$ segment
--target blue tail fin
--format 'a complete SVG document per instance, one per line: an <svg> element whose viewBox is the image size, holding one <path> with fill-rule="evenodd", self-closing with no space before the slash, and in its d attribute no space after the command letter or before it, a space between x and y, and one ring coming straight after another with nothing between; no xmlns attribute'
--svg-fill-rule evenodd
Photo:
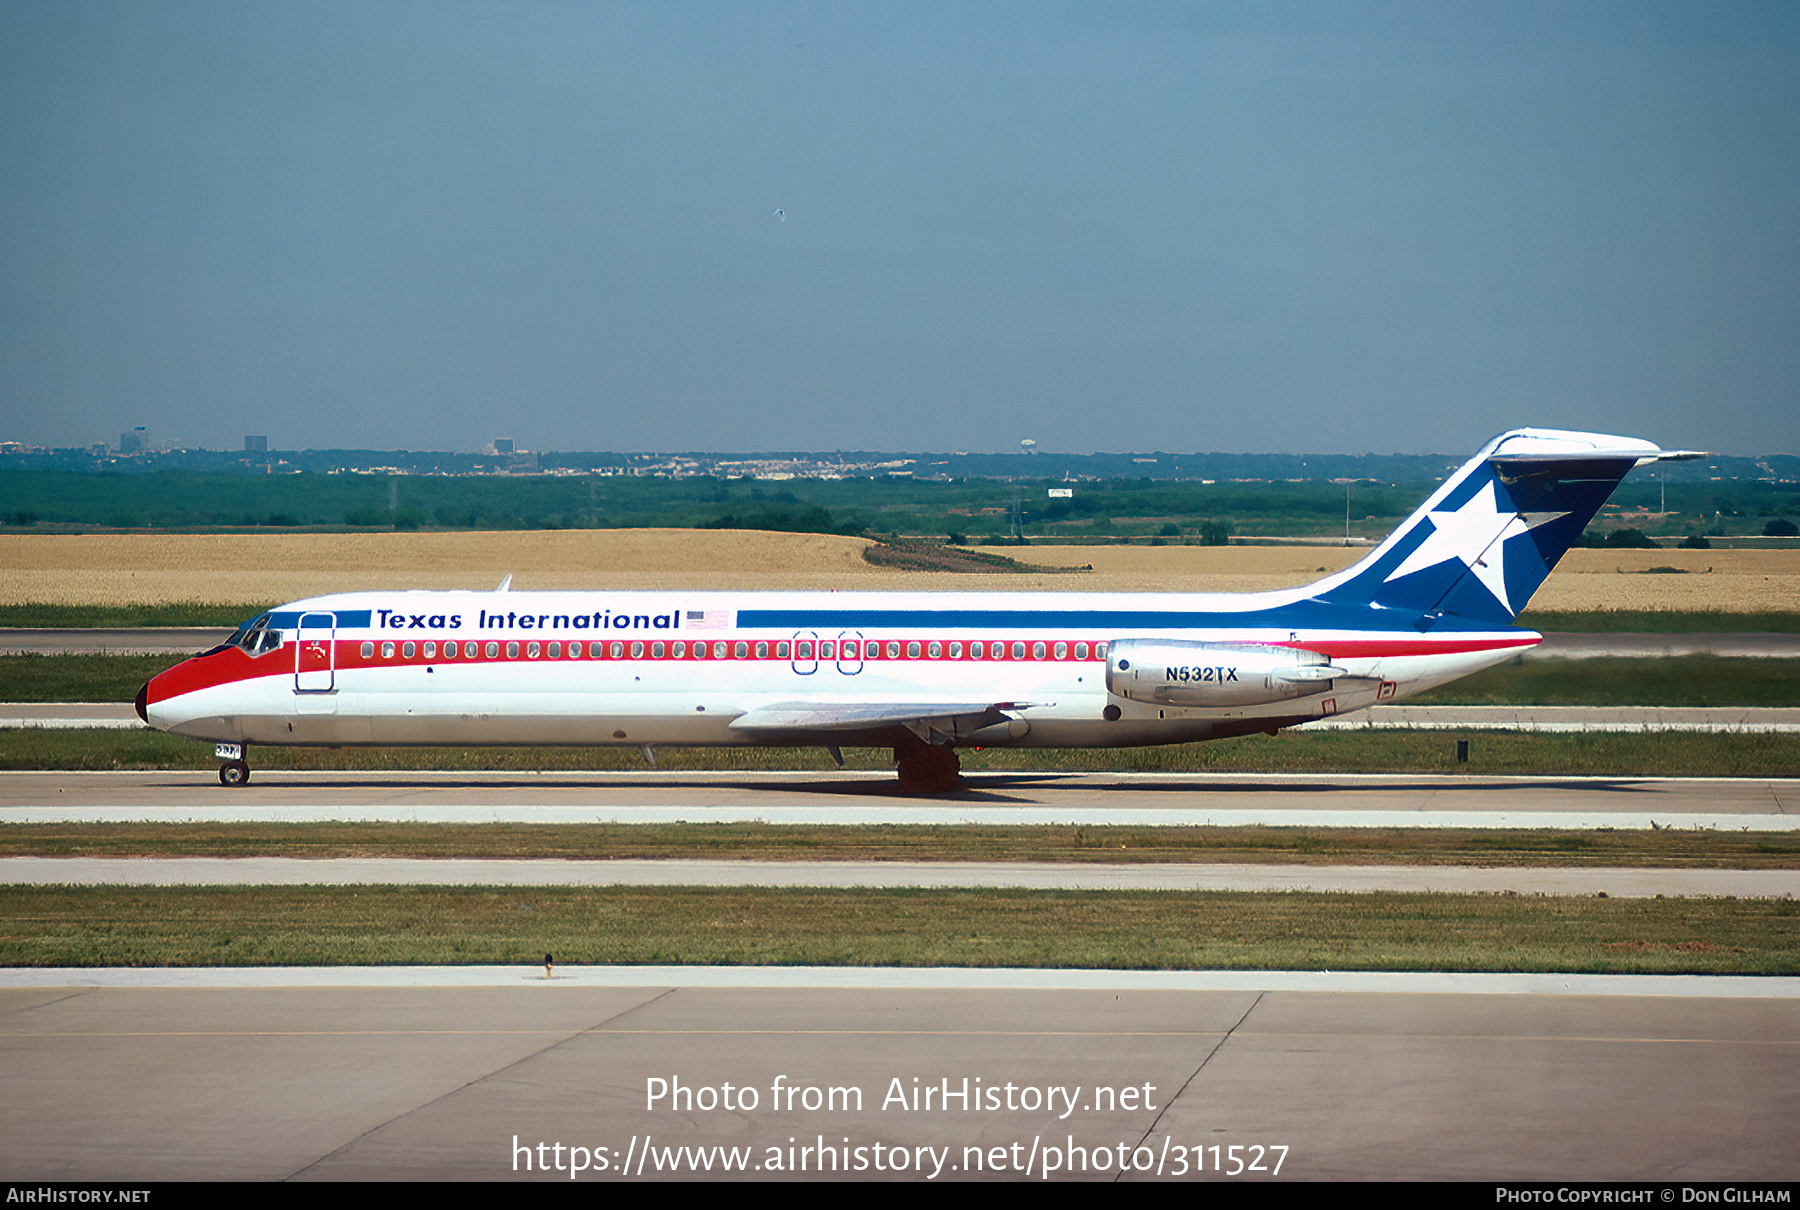
<svg viewBox="0 0 1800 1210"><path fill-rule="evenodd" d="M1520 429L1495 438L1457 472L1373 552L1356 565L1313 586L1313 598L1336 605L1359 605L1417 613L1421 630L1446 613L1483 624L1509 625L1629 470L1640 463L1699 455L1667 452L1639 439L1554 430Z"/></svg>

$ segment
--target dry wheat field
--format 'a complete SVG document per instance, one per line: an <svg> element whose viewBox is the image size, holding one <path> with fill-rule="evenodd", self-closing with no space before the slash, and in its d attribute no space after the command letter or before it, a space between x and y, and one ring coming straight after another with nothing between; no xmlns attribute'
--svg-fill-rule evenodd
<svg viewBox="0 0 1800 1210"><path fill-rule="evenodd" d="M862 559L865 539L816 535L658 529L444 533L217 535L0 535L0 602L22 604L239 604L254 607L333 592L399 588L490 589L510 573L515 589L646 589L1182 592L1271 590L1301 584L1354 562L1366 550L1330 547L1035 546L1006 552L1042 566L1093 566L1078 574L950 574L875 567ZM1785 611L1800 608L1800 550L1571 551L1531 603L1543 610L1661 609L1666 610ZM1649 573L1670 566L1688 574Z"/></svg>

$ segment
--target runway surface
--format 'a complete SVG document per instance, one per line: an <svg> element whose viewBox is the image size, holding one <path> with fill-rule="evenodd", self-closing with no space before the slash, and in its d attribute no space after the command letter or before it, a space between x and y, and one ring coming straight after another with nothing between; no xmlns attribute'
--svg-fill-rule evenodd
<svg viewBox="0 0 1800 1210"><path fill-rule="evenodd" d="M962 1179L1492 1180L1649 1181L1796 1180L1800 1159L1790 1134L1800 1108L1800 980L1187 972L561 968L547 981L529 957L510 968L0 971L0 1178L17 1181L273 1180ZM904 797L887 774L552 774L284 773L259 771L252 787L227 792L206 772L0 773L0 821L106 819L768 820L773 822L1232 823L1502 827L1743 827L1759 831L1800 827L1800 781L1712 779L980 774L947 799Z"/></svg>
<svg viewBox="0 0 1800 1210"><path fill-rule="evenodd" d="M0 985L0 1177L11 1181L678 1179L1226 1179L1268 1181L1386 1179L1621 1181L1793 1180L1800 1172L1791 1126L1800 1107L1800 1002L1790 985L1762 996L1686 995L1658 980L1636 994L1537 977L1518 995L1435 990L1444 976L1391 977L1384 990L1342 990L1298 974L1203 976L1178 988L1108 972L1075 973L1085 987L1019 987L972 972L924 972L923 986L869 987L781 972L785 986L722 986L675 968L610 972L622 981L526 967L474 975L473 986L407 986L405 970L371 986L93 986L80 971L51 986Z"/></svg>
<svg viewBox="0 0 1800 1210"><path fill-rule="evenodd" d="M226 790L206 771L0 772L0 822L276 821L349 820L413 822L759 822L780 823L1241 825L1495 828L1702 827L1776 831L1800 830L1800 780L1442 775L1344 775L985 773L969 775L964 791L936 798L901 794L890 773L718 773L645 770L632 773L263 772L249 787Z"/></svg>

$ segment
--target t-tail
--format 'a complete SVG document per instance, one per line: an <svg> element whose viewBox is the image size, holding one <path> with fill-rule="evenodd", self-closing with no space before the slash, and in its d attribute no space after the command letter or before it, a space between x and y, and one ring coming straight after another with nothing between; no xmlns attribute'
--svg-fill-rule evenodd
<svg viewBox="0 0 1800 1210"><path fill-rule="evenodd" d="M1519 429L1495 437L1366 558L1347 570L1313 585L1312 599L1333 605L1404 611L1422 631L1447 617L1485 625L1510 625L1566 551L1573 545L1628 471L1645 463L1701 457L1695 451L1665 451L1644 440L1609 435L1544 429Z"/></svg>

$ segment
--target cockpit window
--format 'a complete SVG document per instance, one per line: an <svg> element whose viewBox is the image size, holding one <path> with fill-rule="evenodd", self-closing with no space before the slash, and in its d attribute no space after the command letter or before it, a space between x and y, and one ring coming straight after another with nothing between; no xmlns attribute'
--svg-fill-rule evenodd
<svg viewBox="0 0 1800 1210"><path fill-rule="evenodd" d="M264 614L240 627L227 642L228 645L237 647L253 657L257 657L279 648L282 641L282 632L269 629L271 615Z"/></svg>

